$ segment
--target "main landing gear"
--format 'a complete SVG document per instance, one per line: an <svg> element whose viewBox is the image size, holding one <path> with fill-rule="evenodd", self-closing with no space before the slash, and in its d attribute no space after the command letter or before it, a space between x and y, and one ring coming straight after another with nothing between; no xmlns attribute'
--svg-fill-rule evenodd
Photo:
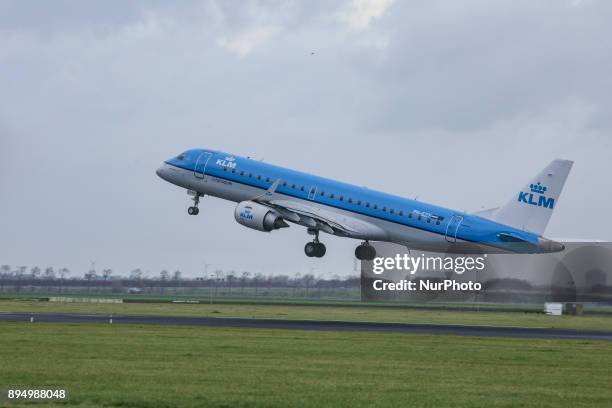
<svg viewBox="0 0 612 408"><path fill-rule="evenodd" d="M194 203L194 205L189 207L188 210L188 214L190 215L194 215L194 216L199 214L199 210L198 205L199 207L200 198L202 195L198 193L195 193L192 199Z"/></svg>
<svg viewBox="0 0 612 408"><path fill-rule="evenodd" d="M376 251L374 247L367 241L365 241L355 249L355 254L356 258L362 261L366 260L370 261L374 259L376 256Z"/></svg>
<svg viewBox="0 0 612 408"><path fill-rule="evenodd" d="M312 242L306 243L304 250L305 254L309 257L315 257L320 258L324 256L326 252L326 248L324 244L319 241L319 231L315 229L312 233L315 237Z"/></svg>

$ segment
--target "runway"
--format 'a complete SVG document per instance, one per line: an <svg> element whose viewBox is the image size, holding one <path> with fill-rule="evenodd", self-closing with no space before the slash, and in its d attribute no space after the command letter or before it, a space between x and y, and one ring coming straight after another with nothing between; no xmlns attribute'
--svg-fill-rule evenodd
<svg viewBox="0 0 612 408"><path fill-rule="evenodd" d="M462 325L419 324L363 322L311 320L224 318L173 316L141 315L118 315L114 316L93 314L43 313L39 314L0 312L0 321L6 321L64 323L138 324L153 325L181 325L238 328L311 330L318 331L357 331L447 335L518 338L549 339L605 340L612 341L612 331L591 331L563 329L484 326Z"/></svg>

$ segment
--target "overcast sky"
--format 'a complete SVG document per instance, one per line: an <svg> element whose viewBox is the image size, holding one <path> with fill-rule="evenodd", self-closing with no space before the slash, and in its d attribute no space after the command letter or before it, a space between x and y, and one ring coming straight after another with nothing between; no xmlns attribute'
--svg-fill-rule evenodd
<svg viewBox="0 0 612 408"><path fill-rule="evenodd" d="M329 251L324 259L307 259L302 252L308 237L301 226L266 234L241 227L233 219L234 204L205 197L198 217L187 216L188 198L184 191L160 180L154 172L162 161L188 148L205 147L261 158L265 161L470 212L504 203L552 159L559 157L576 161L546 234L555 237L611 239L612 77L612 2L603 0L395 1L390 0L241 2L0 1L0 264L67 267L80 276L94 260L98 269L109 267L124 274L138 266L154 276L162 269L181 269L187 277L202 274L205 262L213 269L289 274L313 272L318 275L351 274L355 241L322 235Z"/></svg>

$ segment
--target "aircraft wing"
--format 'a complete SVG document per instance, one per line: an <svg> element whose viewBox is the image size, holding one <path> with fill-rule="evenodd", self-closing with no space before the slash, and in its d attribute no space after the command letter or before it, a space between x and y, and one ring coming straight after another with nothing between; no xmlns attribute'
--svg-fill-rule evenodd
<svg viewBox="0 0 612 408"><path fill-rule="evenodd" d="M312 229L316 229L334 235L345 237L361 238L374 235L379 235L384 232L378 227L372 224L353 217L349 217L327 210L315 206L288 200L268 200L262 201L258 200L259 203L267 206L275 210L286 220Z"/></svg>
<svg viewBox="0 0 612 408"><path fill-rule="evenodd" d="M334 235L345 236L345 237L357 235L360 232L348 225L344 225L340 220L333 218L337 218L330 214L321 214L322 211L314 206L305 205L297 202L286 200L272 200L261 204L266 205L274 209L279 213L288 221L302 225L308 228L317 229Z"/></svg>
<svg viewBox="0 0 612 408"><path fill-rule="evenodd" d="M312 229L316 229L334 235L345 237L373 239L382 239L386 234L381 228L373 224L354 217L344 215L327 209L320 206L289 200L279 199L274 198L276 189L280 180L276 180L267 191L252 200L271 208L277 212L286 220Z"/></svg>

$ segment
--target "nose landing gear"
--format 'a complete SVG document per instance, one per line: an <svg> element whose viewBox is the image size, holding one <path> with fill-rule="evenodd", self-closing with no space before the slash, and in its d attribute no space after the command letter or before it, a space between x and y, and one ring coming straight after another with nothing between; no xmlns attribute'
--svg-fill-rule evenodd
<svg viewBox="0 0 612 408"><path fill-rule="evenodd" d="M320 258L324 256L326 252L326 248L324 244L319 241L319 231L317 230L313 232L315 236L313 242L306 243L304 250L305 254L309 257L315 257Z"/></svg>
<svg viewBox="0 0 612 408"><path fill-rule="evenodd" d="M201 194L196 192L193 196L192 201L193 199L194 205L189 207L188 210L188 214L191 215L198 215L199 213L199 208L198 208L200 200Z"/></svg>

